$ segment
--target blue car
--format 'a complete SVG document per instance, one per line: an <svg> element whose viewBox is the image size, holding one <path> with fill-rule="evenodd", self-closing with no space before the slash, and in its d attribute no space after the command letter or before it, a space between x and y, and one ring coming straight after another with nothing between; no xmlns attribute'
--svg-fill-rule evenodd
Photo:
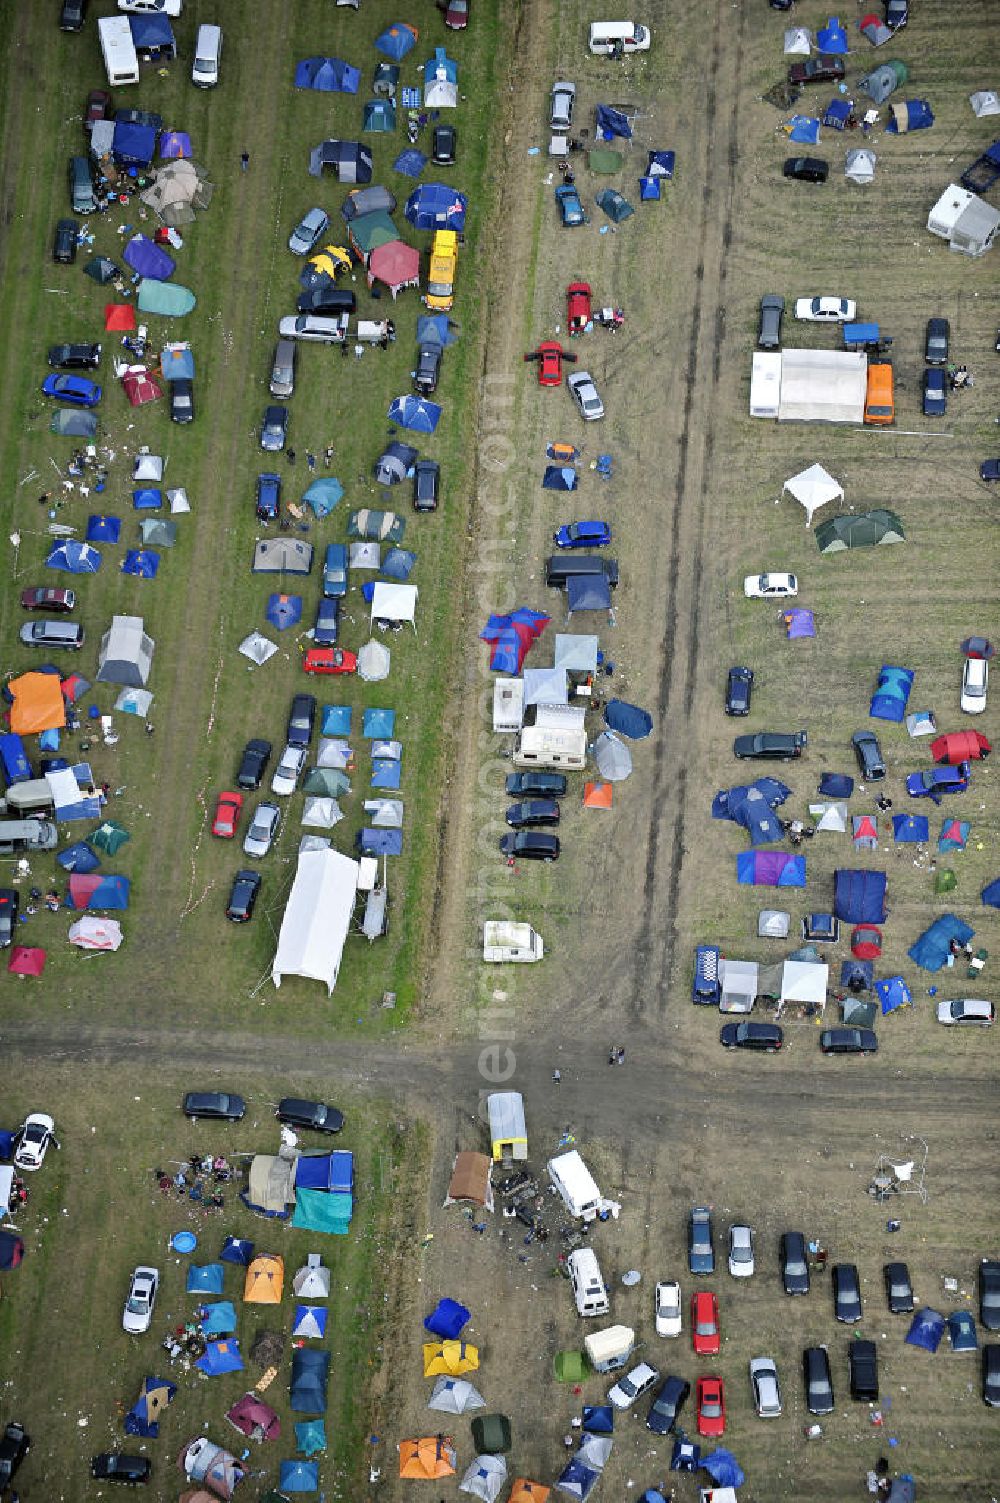
<svg viewBox="0 0 1000 1503"><path fill-rule="evenodd" d="M560 548L588 548L611 544L612 536L610 524L600 520L588 520L575 522L561 526L553 535L554 544Z"/></svg>
<svg viewBox="0 0 1000 1503"><path fill-rule="evenodd" d="M289 414L287 408L277 403L266 406L260 433L260 446L264 451L279 452L285 448Z"/></svg>
<svg viewBox="0 0 1000 1503"><path fill-rule="evenodd" d="M907 777L906 784L907 793L912 797L930 797L935 803L939 802L942 795L964 792L969 788L971 777L971 763L963 762L953 766L940 766L911 774Z"/></svg>
<svg viewBox="0 0 1000 1503"><path fill-rule="evenodd" d="M709 1275L715 1272L715 1259L711 1210L706 1207L694 1207L688 1216L688 1264L690 1273L698 1275Z"/></svg>
<svg viewBox="0 0 1000 1503"><path fill-rule="evenodd" d="M945 372L941 369L927 368L924 373L923 396L923 414L927 416L943 416L946 411L946 399Z"/></svg>
<svg viewBox="0 0 1000 1503"><path fill-rule="evenodd" d="M102 394L101 386L87 378L66 374L54 374L47 377L42 384L42 393L68 405L89 408L95 407L100 402Z"/></svg>
<svg viewBox="0 0 1000 1503"><path fill-rule="evenodd" d="M281 478L277 473L271 472L258 473L256 492L256 517L263 522L273 522L278 520L280 515L281 487Z"/></svg>
<svg viewBox="0 0 1000 1503"><path fill-rule="evenodd" d="M341 597L346 595L348 586L348 554L346 544L332 543L327 546L324 562L322 588L325 597Z"/></svg>
<svg viewBox="0 0 1000 1503"><path fill-rule="evenodd" d="M340 598L323 595L320 599L314 624L314 643L318 646L335 646L338 640L339 628Z"/></svg>
<svg viewBox="0 0 1000 1503"><path fill-rule="evenodd" d="M560 213L563 227L574 227L582 225L587 222L579 195L573 186L565 184L555 188L555 197Z"/></svg>

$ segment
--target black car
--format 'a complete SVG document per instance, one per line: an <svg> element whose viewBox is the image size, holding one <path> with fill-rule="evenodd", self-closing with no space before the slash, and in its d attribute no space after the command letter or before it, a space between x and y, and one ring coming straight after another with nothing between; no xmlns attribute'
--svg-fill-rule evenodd
<svg viewBox="0 0 1000 1503"><path fill-rule="evenodd" d="M859 1401L876 1402L879 1396L877 1358L877 1348L873 1341L860 1339L851 1341L849 1348L850 1393L852 1398Z"/></svg>
<svg viewBox="0 0 1000 1503"><path fill-rule="evenodd" d="M454 126L440 124L435 126L432 132L432 160L435 165L455 165L457 149L457 132Z"/></svg>
<svg viewBox="0 0 1000 1503"><path fill-rule="evenodd" d="M151 1474L151 1462L148 1457L126 1455L118 1453L101 1453L91 1459L91 1476L96 1479L117 1481L133 1485L149 1482Z"/></svg>
<svg viewBox="0 0 1000 1503"><path fill-rule="evenodd" d="M260 874L252 869L238 870L234 878L226 910L226 917L231 921L237 923L248 922L252 917L262 880Z"/></svg>
<svg viewBox="0 0 1000 1503"><path fill-rule="evenodd" d="M862 1307L859 1278L856 1265L848 1263L837 1263L832 1267L832 1287L835 1315L836 1319L843 1323L855 1323L862 1319Z"/></svg>
<svg viewBox="0 0 1000 1503"><path fill-rule="evenodd" d="M60 12L59 26L62 31L73 33L81 31L85 20L88 4L88 0L63 0Z"/></svg>
<svg viewBox="0 0 1000 1503"><path fill-rule="evenodd" d="M834 1395L829 1360L826 1348L822 1346L807 1347L803 1352L803 1371L806 1403L809 1412L814 1415L824 1415L832 1412L834 1408Z"/></svg>
<svg viewBox="0 0 1000 1503"><path fill-rule="evenodd" d="M438 505L440 467L436 461L422 459L417 461L414 467L413 498L413 508L419 512L428 512L436 510Z"/></svg>
<svg viewBox="0 0 1000 1503"><path fill-rule="evenodd" d="M914 1308L914 1295L908 1267L903 1261L884 1264L883 1271L887 1303L890 1313L897 1314L911 1313Z"/></svg>
<svg viewBox="0 0 1000 1503"><path fill-rule="evenodd" d="M193 393L194 383L190 378L178 378L169 383L170 399L170 417L173 422L183 424L193 421L195 416L195 409Z"/></svg>
<svg viewBox="0 0 1000 1503"><path fill-rule="evenodd" d="M310 1100L294 1098L284 1098L279 1101L275 1114L279 1122L298 1128L308 1129L331 1134L340 1132L344 1122L343 1114L334 1107Z"/></svg>
<svg viewBox="0 0 1000 1503"><path fill-rule="evenodd" d="M60 369L92 369L99 366L102 350L101 343L67 343L49 347L47 354L47 362L50 367Z"/></svg>
<svg viewBox="0 0 1000 1503"><path fill-rule="evenodd" d="M519 802L508 806L505 816L507 825L514 829L557 825L560 820L560 807L557 801L549 799L536 799Z"/></svg>
<svg viewBox="0 0 1000 1503"><path fill-rule="evenodd" d="M991 1407L1000 1407L1000 1344L985 1344L982 1350L982 1397L985 1404Z"/></svg>
<svg viewBox="0 0 1000 1503"><path fill-rule="evenodd" d="M682 1378L669 1375L652 1400L646 1422L648 1429L657 1435L666 1435L671 1432L690 1393L690 1383Z"/></svg>
<svg viewBox="0 0 1000 1503"><path fill-rule="evenodd" d="M296 301L296 311L301 314L312 314L328 317L343 316L345 333L347 324L347 317L356 311L356 298L353 291L322 282L301 292Z"/></svg>
<svg viewBox="0 0 1000 1503"><path fill-rule="evenodd" d="M819 54L801 62L792 64L788 70L788 80L790 84L803 85L822 82L838 82L845 77L845 66L843 60L838 56Z"/></svg>
<svg viewBox="0 0 1000 1503"><path fill-rule="evenodd" d="M439 344L431 342L419 344L417 365L413 377L414 386L417 392L423 395L433 394L436 389L439 379L442 349Z"/></svg>
<svg viewBox="0 0 1000 1503"><path fill-rule="evenodd" d="M558 859L560 851L559 837L544 832L529 829L509 833L502 837L499 844L500 851L510 859L529 859L550 862Z"/></svg>
<svg viewBox="0 0 1000 1503"><path fill-rule="evenodd" d="M985 1259L980 1261L978 1282L979 1290L979 1319L985 1329L992 1331L1000 1330L1000 1261Z"/></svg>
<svg viewBox="0 0 1000 1503"><path fill-rule="evenodd" d="M782 322L785 303L783 298L777 295L763 295L760 301L758 335L757 340L758 348L766 350L776 350L780 349Z"/></svg>
<svg viewBox="0 0 1000 1503"><path fill-rule="evenodd" d="M314 729L316 713L316 698L308 694L298 694L293 698L287 723L286 740L289 745L306 748L310 743Z"/></svg>
<svg viewBox="0 0 1000 1503"><path fill-rule="evenodd" d="M788 761L801 757L803 748L809 743L806 731L794 733L777 733L761 732L751 735L736 737L733 744L734 755L739 759L772 760Z"/></svg>
<svg viewBox="0 0 1000 1503"><path fill-rule="evenodd" d="M246 744L239 767L236 780L239 788L249 790L256 790L260 785L273 748L269 741L254 737Z"/></svg>
<svg viewBox="0 0 1000 1503"><path fill-rule="evenodd" d="M17 926L19 906L19 893L17 889L11 888L0 888L0 949L10 946Z"/></svg>
<svg viewBox="0 0 1000 1503"><path fill-rule="evenodd" d="M821 1051L826 1055L837 1054L861 1054L868 1055L876 1053L878 1049L878 1040L873 1030L862 1028L840 1027L822 1031L819 1039Z"/></svg>
<svg viewBox="0 0 1000 1503"><path fill-rule="evenodd" d="M782 171L785 178L814 183L822 183L827 181L829 170L829 164L823 159L808 157L799 157L785 159Z"/></svg>
<svg viewBox="0 0 1000 1503"><path fill-rule="evenodd" d="M741 666L733 666L728 671L725 704L725 713L734 716L746 716L750 713L754 675L752 668Z"/></svg>
<svg viewBox="0 0 1000 1503"><path fill-rule="evenodd" d="M58 221L55 229L53 245L53 260L60 264L71 264L75 261L77 253L77 226L74 220L63 218Z"/></svg>
<svg viewBox="0 0 1000 1503"><path fill-rule="evenodd" d="M984 461L980 466L980 479L986 482L990 482L1000 480L1000 459L994 458Z"/></svg>
<svg viewBox="0 0 1000 1503"><path fill-rule="evenodd" d="M541 771L524 771L516 773L508 774L505 781L505 791L508 796L517 797L537 796L554 798L565 795L568 786L565 775Z"/></svg>
<svg viewBox="0 0 1000 1503"><path fill-rule="evenodd" d="M5 1428L3 1435L0 1439L0 1497L4 1494L6 1484L10 1483L30 1448L30 1437L22 1425L12 1421Z"/></svg>
<svg viewBox="0 0 1000 1503"><path fill-rule="evenodd" d="M780 1241L780 1253L781 1275L785 1293L791 1296L808 1294L810 1289L810 1279L805 1238L801 1232L787 1232L782 1234Z"/></svg>
<svg viewBox="0 0 1000 1503"><path fill-rule="evenodd" d="M909 0L885 0L885 7L886 25L892 30L896 30L908 23L908 16Z"/></svg>
<svg viewBox="0 0 1000 1503"><path fill-rule="evenodd" d="M882 780L886 775L886 769L878 738L874 732L866 729L852 734L852 743L861 776L866 781Z"/></svg>
<svg viewBox="0 0 1000 1503"><path fill-rule="evenodd" d="M278 404L270 404L265 409L260 434L260 447L267 452L280 452L285 448L288 427L289 413L287 408Z"/></svg>
<svg viewBox="0 0 1000 1503"><path fill-rule="evenodd" d="M948 362L950 341L950 325L948 319L936 317L928 320L926 327L925 342L925 362L930 365L944 365Z"/></svg>
<svg viewBox="0 0 1000 1503"><path fill-rule="evenodd" d="M738 1023L727 1023L720 1029L720 1043L725 1047L731 1049L746 1049L774 1053L781 1049L783 1042L783 1032L780 1026L774 1024L745 1021Z"/></svg>
<svg viewBox="0 0 1000 1503"><path fill-rule="evenodd" d="M245 1114L246 1106L242 1097L234 1094L212 1092L208 1093L191 1092L185 1095L182 1105L183 1112L191 1119L206 1119L232 1121L240 1121Z"/></svg>

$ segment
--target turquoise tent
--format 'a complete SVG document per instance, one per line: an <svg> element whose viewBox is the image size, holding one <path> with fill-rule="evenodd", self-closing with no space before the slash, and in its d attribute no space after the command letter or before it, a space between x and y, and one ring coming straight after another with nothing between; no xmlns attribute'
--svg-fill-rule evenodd
<svg viewBox="0 0 1000 1503"><path fill-rule="evenodd" d="M140 312L173 317L184 315L192 311L196 304L195 294L185 287L144 277L139 284L137 306Z"/></svg>
<svg viewBox="0 0 1000 1503"><path fill-rule="evenodd" d="M319 1419L295 1422L296 1447L307 1457L315 1455L326 1451L327 1447L324 1421Z"/></svg>
<svg viewBox="0 0 1000 1503"><path fill-rule="evenodd" d="M348 1234L352 1213L352 1196L344 1194L332 1194L321 1190L297 1189L295 1209L291 1222L291 1227L335 1235L344 1235Z"/></svg>

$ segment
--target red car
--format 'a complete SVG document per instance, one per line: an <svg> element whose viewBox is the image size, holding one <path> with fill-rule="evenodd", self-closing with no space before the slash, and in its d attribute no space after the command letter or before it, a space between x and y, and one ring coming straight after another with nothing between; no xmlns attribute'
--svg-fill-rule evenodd
<svg viewBox="0 0 1000 1503"><path fill-rule="evenodd" d="M212 828L212 834L220 838L231 839L235 836L243 804L243 797L241 793L232 791L224 791L218 795L217 803Z"/></svg>
<svg viewBox="0 0 1000 1503"><path fill-rule="evenodd" d="M19 602L24 610L42 610L60 613L70 612L75 608L76 602L75 592L71 589L54 587L30 587L22 591Z"/></svg>
<svg viewBox="0 0 1000 1503"><path fill-rule="evenodd" d="M591 319L591 286L584 282L574 282L567 287L568 327L570 337L582 333Z"/></svg>
<svg viewBox="0 0 1000 1503"><path fill-rule="evenodd" d="M107 91L100 89L96 89L89 92L83 117L83 128L88 134L97 122L111 119L113 112L113 103L111 95Z"/></svg>
<svg viewBox="0 0 1000 1503"><path fill-rule="evenodd" d="M704 1437L721 1437L725 1429L725 1405L723 1380L710 1376L698 1377L696 1388L697 1420L697 1433Z"/></svg>
<svg viewBox="0 0 1000 1503"><path fill-rule="evenodd" d="M788 72L788 79L791 84L805 85L822 82L834 82L842 80L845 75L844 63L840 57L820 54L803 62L790 65Z"/></svg>
<svg viewBox="0 0 1000 1503"><path fill-rule="evenodd" d="M576 355L565 351L559 342L554 340L541 341L536 350L524 356L526 361L537 361L539 370L539 385L543 387L558 387L562 381L562 361L576 362Z"/></svg>
<svg viewBox="0 0 1000 1503"><path fill-rule="evenodd" d="M348 674L356 671L357 659L354 653L340 647L325 647L309 649L304 656L303 667L306 672L325 675Z"/></svg>
<svg viewBox="0 0 1000 1503"><path fill-rule="evenodd" d="M720 1334L717 1296L710 1291L700 1290L693 1294L691 1301L691 1331L693 1348L696 1354L702 1356L719 1354L720 1348Z"/></svg>
<svg viewBox="0 0 1000 1503"><path fill-rule="evenodd" d="M466 29L468 25L468 0L438 0L438 9L443 13L445 25L449 28L456 30Z"/></svg>

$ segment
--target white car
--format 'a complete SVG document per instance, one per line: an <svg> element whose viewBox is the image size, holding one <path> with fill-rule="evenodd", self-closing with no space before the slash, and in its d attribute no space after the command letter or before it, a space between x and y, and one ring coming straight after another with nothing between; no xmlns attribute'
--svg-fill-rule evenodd
<svg viewBox="0 0 1000 1503"><path fill-rule="evenodd" d="M754 1233L749 1226L741 1224L730 1225L728 1243L728 1266L731 1277L742 1278L752 1276L755 1270L754 1247Z"/></svg>
<svg viewBox="0 0 1000 1503"><path fill-rule="evenodd" d="M278 765L272 777L271 791L279 795L289 795L294 793L306 761L307 748L288 744L285 747Z"/></svg>
<svg viewBox="0 0 1000 1503"><path fill-rule="evenodd" d="M758 1417L764 1418L779 1417L782 1412L782 1403L776 1366L772 1359L765 1357L750 1359L749 1371L755 1406Z"/></svg>
<svg viewBox="0 0 1000 1503"><path fill-rule="evenodd" d="M796 597L798 593L797 577L793 574L771 572L746 577L744 581L744 597L773 600Z"/></svg>
<svg viewBox="0 0 1000 1503"><path fill-rule="evenodd" d="M681 1289L677 1281L665 1281L657 1284L655 1290L655 1327L657 1334L663 1337L676 1337L681 1334L682 1322Z"/></svg>
<svg viewBox="0 0 1000 1503"><path fill-rule="evenodd" d="M261 802L255 811L249 828L244 838L243 849L246 854L255 857L263 857L268 853L274 840L280 823L281 811L279 807L270 801Z"/></svg>
<svg viewBox="0 0 1000 1503"><path fill-rule="evenodd" d="M799 320L829 323L843 323L855 321L857 304L852 300L829 296L797 299L795 305L795 317Z"/></svg>
<svg viewBox="0 0 1000 1503"><path fill-rule="evenodd" d="M964 1025L981 1026L988 1026L993 1023L995 1014L994 1006L991 1002L979 999L944 1000L937 1004L937 1019L939 1023L948 1026Z"/></svg>
<svg viewBox="0 0 1000 1503"><path fill-rule="evenodd" d="M566 379L570 393L578 408L585 421L595 421L603 418L605 414L604 406L590 373L584 370L575 372Z"/></svg>
<svg viewBox="0 0 1000 1503"><path fill-rule="evenodd" d="M557 81L553 86L551 91L549 124L552 128L567 133L572 125L576 93L576 85L566 81Z"/></svg>
<svg viewBox="0 0 1000 1503"><path fill-rule="evenodd" d="M988 684L988 661L983 658L967 658L963 669L960 705L962 711L972 714L982 713L986 708Z"/></svg>
<svg viewBox="0 0 1000 1503"><path fill-rule="evenodd" d="M327 316L305 313L280 318L278 333L280 338L327 343L342 343L345 339L349 316L345 314Z"/></svg>
<svg viewBox="0 0 1000 1503"><path fill-rule="evenodd" d="M140 1334L148 1330L150 1326L158 1288L159 1274L157 1268L141 1265L136 1267L132 1275L129 1293L123 1312L123 1329L130 1334Z"/></svg>
<svg viewBox="0 0 1000 1503"><path fill-rule="evenodd" d="M608 1400L616 1409L629 1410L636 1401L659 1381L659 1372L649 1364L642 1362L615 1383L608 1393Z"/></svg>
<svg viewBox="0 0 1000 1503"><path fill-rule="evenodd" d="M48 1146L53 1142L57 1148L59 1143L55 1137L55 1124L51 1116L43 1113L30 1113L17 1131L17 1144L13 1161L15 1168L28 1172L36 1171L42 1165Z"/></svg>

